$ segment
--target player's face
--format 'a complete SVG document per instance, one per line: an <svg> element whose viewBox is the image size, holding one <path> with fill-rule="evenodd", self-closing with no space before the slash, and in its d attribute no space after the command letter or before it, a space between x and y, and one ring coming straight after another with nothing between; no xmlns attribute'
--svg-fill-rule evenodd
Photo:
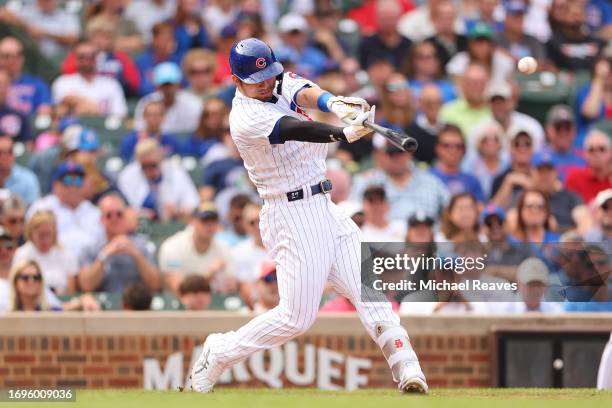
<svg viewBox="0 0 612 408"><path fill-rule="evenodd" d="M276 78L274 77L256 84L247 84L239 80L234 76L234 81L241 93L250 98L266 101L270 99L273 95L273 91L275 87L276 83Z"/></svg>

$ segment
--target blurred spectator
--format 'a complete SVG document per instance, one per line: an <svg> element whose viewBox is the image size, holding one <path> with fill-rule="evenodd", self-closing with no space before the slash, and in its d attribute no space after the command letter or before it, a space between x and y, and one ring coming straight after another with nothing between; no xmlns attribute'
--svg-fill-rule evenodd
<svg viewBox="0 0 612 408"><path fill-rule="evenodd" d="M58 164L52 174L52 193L36 201L30 206L26 215L26 221L38 211L49 210L53 212L56 218L59 244L66 248L74 255L78 257L86 246L98 239L102 234L102 229L100 223L100 212L93 204L84 198L84 184L85 170L79 163L69 161Z"/></svg>
<svg viewBox="0 0 612 408"><path fill-rule="evenodd" d="M359 6L352 9L347 13L347 17L357 23L361 32L365 35L375 32L380 26L390 22L393 20L381 20L378 16L377 10L378 11L380 0L364 0ZM393 26L397 25L397 20L402 14L410 12L415 8L414 2L410 0L393 0L391 1L400 7L391 9L397 14L397 18L393 24ZM385 6L389 8L390 6Z"/></svg>
<svg viewBox="0 0 612 408"><path fill-rule="evenodd" d="M575 167L569 170L565 180L565 187L569 190L579 194L585 203L589 203L599 192L612 187L612 168L610 164L612 160L610 137L600 130L595 129L590 131L585 140L584 147L585 158L588 165L581 167Z"/></svg>
<svg viewBox="0 0 612 408"><path fill-rule="evenodd" d="M206 49L191 49L184 57L182 61L182 69L186 76L189 84L187 90L197 97L201 98L204 103L210 98L214 97L217 92L217 85L213 83L215 73L217 69L217 62L214 52Z"/></svg>
<svg viewBox="0 0 612 408"><path fill-rule="evenodd" d="M46 286L59 295L73 294L77 288L78 263L76 257L57 242L57 225L55 217L51 211L38 211L31 216L25 228L25 235L28 241L16 250L13 263L28 260L34 260L40 267Z"/></svg>
<svg viewBox="0 0 612 408"><path fill-rule="evenodd" d="M440 63L443 70L454 54L467 50L467 37L459 32L463 32L463 22L457 18L456 10L453 1L447 0L436 0L435 2L429 1L431 9L431 19L436 32L426 39L435 45Z"/></svg>
<svg viewBox="0 0 612 408"><path fill-rule="evenodd" d="M564 303L565 310L571 312L608 312L612 311L612 271L610 260L610 255L603 250L600 246L592 244L588 244L580 254L580 262L576 281L565 287L569 302Z"/></svg>
<svg viewBox="0 0 612 408"><path fill-rule="evenodd" d="M564 189L563 185L559 179L551 157L547 155L543 155L536 158L533 163L534 171L532 175L533 187L543 192L547 195L549 200L551 213L555 219L558 231L561 233L580 225L582 223L590 224L590 218L588 211L581 198L575 193Z"/></svg>
<svg viewBox="0 0 612 408"><path fill-rule="evenodd" d="M140 95L145 96L155 90L154 77L154 68L159 64L166 62L172 62L179 65L183 54L178 52L173 27L170 23L164 22L154 24L152 29L153 39L151 45L147 49L137 56L135 60L140 74Z"/></svg>
<svg viewBox="0 0 612 408"><path fill-rule="evenodd" d="M51 98L49 86L41 77L24 73L23 70L25 59L23 46L20 40L14 37L4 37L0 42L0 69L7 70L11 79L11 86L9 91L7 105L13 109L27 116L42 115L51 113Z"/></svg>
<svg viewBox="0 0 612 408"><path fill-rule="evenodd" d="M450 102L456 98L454 87L452 83L443 79L445 75L443 67L436 50L434 43L430 41L425 41L420 43L416 43L411 46L409 54L406 59L406 66L405 73L409 81L408 82L414 99L418 99L424 86L431 83L437 85L442 93L444 102Z"/></svg>
<svg viewBox="0 0 612 408"><path fill-rule="evenodd" d="M402 73L396 72L390 75L385 81L385 85L380 96L380 106L379 115L382 117L378 120L383 126L398 130L402 130L408 127L412 122L415 116L416 110L412 103L412 98L410 90L409 83Z"/></svg>
<svg viewBox="0 0 612 408"><path fill-rule="evenodd" d="M363 203L364 223L361 227L364 242L402 242L406 234L405 222L400 220L390 221L388 218L390 209L384 188L379 185L371 185L364 191L363 198Z"/></svg>
<svg viewBox="0 0 612 408"><path fill-rule="evenodd" d="M516 111L520 91L518 85L513 86L505 81L496 81L490 84L486 92L492 114L492 118L488 118L479 125L489 122L493 120L501 126L506 134L502 141L507 142L507 134L510 129L514 127L519 127L527 130L532 137L534 142L534 151L538 151L544 143L544 130L541 124L534 118L524 113ZM474 128L475 133L479 127L479 126Z"/></svg>
<svg viewBox="0 0 612 408"><path fill-rule="evenodd" d="M448 205L441 217L440 230L435 236L435 242L457 242L485 240L485 236L479 236L479 211L477 203L473 195L467 192L462 192L452 196Z"/></svg>
<svg viewBox="0 0 612 408"><path fill-rule="evenodd" d="M207 2L202 13L203 19L208 31L215 41L219 36L222 29L226 26L234 22L240 10L238 1L234 0L220 0L213 2Z"/></svg>
<svg viewBox="0 0 612 408"><path fill-rule="evenodd" d="M552 244L559 242L560 236L552 230L555 222L550 209L550 203L547 197L543 192L533 189L527 189L521 193L518 201L516 226L513 228L512 235L521 242L530 243L537 255L550 260L553 248Z"/></svg>
<svg viewBox="0 0 612 408"><path fill-rule="evenodd" d="M199 201L197 191L191 179L188 174L177 161L170 159L164 159L163 151L156 139L148 138L139 141L135 149L135 160L126 166L120 173L118 177L118 186L121 192L126 198L129 205L154 219L158 219L164 222L183 219L187 217L197 205Z"/></svg>
<svg viewBox="0 0 612 408"><path fill-rule="evenodd" d="M216 69L213 80L216 85L226 85L231 89L233 86L231 78L231 70L229 64L229 57L232 46L238 39L237 24L231 24L223 28L216 43ZM227 103L231 105L231 100L234 96L234 92L232 92Z"/></svg>
<svg viewBox="0 0 612 408"><path fill-rule="evenodd" d="M16 242L18 246L25 244L24 230L26 207L25 203L17 196L12 194L0 201L0 224L5 230Z"/></svg>
<svg viewBox="0 0 612 408"><path fill-rule="evenodd" d="M468 39L466 51L462 51L454 55L448 63L446 67L447 73L453 77L462 77L470 64L476 63L481 65L486 68L491 78L495 80L506 80L514 74L515 68L515 63L512 57L501 51L496 49L493 36L493 32L490 26L483 22L476 22L469 30L467 35Z"/></svg>
<svg viewBox="0 0 612 408"><path fill-rule="evenodd" d="M102 15L92 19L87 23L86 32L86 38L93 44L96 49L96 70L97 74L108 76L117 80L121 85L125 95L132 96L137 96L140 88L140 78L138 69L130 55L124 52L115 50L114 45L114 38L116 34L114 30L113 21L106 16ZM62 70L63 74L72 74L77 72L77 59L76 54L73 50L67 56L63 63Z"/></svg>
<svg viewBox="0 0 612 408"><path fill-rule="evenodd" d="M222 141L224 135L228 130L224 128L227 124L227 119L229 112L224 102L220 98L212 97L205 102L198 126L193 134L191 134L187 137L181 150L182 155L200 158L204 157L211 146Z"/></svg>
<svg viewBox="0 0 612 408"><path fill-rule="evenodd" d="M268 37L268 31L264 25L263 18L258 7L257 8L247 9L246 4L247 6L248 0L241 5L241 10L236 17L235 21L222 29L221 34L221 38L228 39L229 37L236 36L238 40L252 37L258 38L267 43L271 43ZM255 5L258 3L254 2L251 4ZM295 13L289 12L290 15ZM302 15L301 13L297 13L298 15Z"/></svg>
<svg viewBox="0 0 612 408"><path fill-rule="evenodd" d="M190 49L195 48L209 47L212 45L208 34L203 24L201 14L199 0L177 0L176 10L174 16L168 20L174 26L174 30L178 53L183 54Z"/></svg>
<svg viewBox="0 0 612 408"><path fill-rule="evenodd" d="M128 2L124 15L128 19L133 21L141 36L145 44L151 43L151 32L154 25L170 18L173 14L175 10L176 4L175 0L135 0Z"/></svg>
<svg viewBox="0 0 612 408"><path fill-rule="evenodd" d="M448 0L430 0L425 2L416 2L419 6L415 9L403 14L397 23L397 29L402 35L414 42L422 41L436 34L436 29L435 18L436 12L441 3L446 3ZM452 28L454 23L453 18L450 22ZM451 6L453 4L449 2Z"/></svg>
<svg viewBox="0 0 612 408"><path fill-rule="evenodd" d="M15 157L13 152L14 142L12 138L5 136L0 136L0 188L8 189L12 193L16 195L20 198L28 205L40 198L40 186L35 174L27 168L15 163Z"/></svg>
<svg viewBox="0 0 612 408"><path fill-rule="evenodd" d="M255 286L256 281L259 277L259 273L263 262L270 260L262 240L259 227L260 220L259 215L261 208L260 204L248 203L244 208L242 216L245 229L249 238L236 244L231 250L231 256L234 263L233 268L239 284L240 295L244 302L252 309L258 295Z"/></svg>
<svg viewBox="0 0 612 408"><path fill-rule="evenodd" d="M135 128L139 130L144 128L143 111L146 104L151 101L162 101L165 107L165 115L161 127L161 131L165 133L176 134L193 132L197 127L203 107L202 100L187 91L180 89L182 74L178 65L171 62L164 62L155 67L153 74L153 82L156 87L156 91L141 98L136 106L134 116Z"/></svg>
<svg viewBox="0 0 612 408"><path fill-rule="evenodd" d="M342 15L339 3L334 0L324 0L318 2L315 12L315 16L313 28L313 45L324 53L330 59L335 63L339 64L348 57L346 55L350 53L349 46L338 33L338 25Z"/></svg>
<svg viewBox="0 0 612 408"><path fill-rule="evenodd" d="M612 254L612 188L609 188L598 193L595 198L594 202L597 207L594 219L595 226L584 235L584 241L601 245L605 250L607 254Z"/></svg>
<svg viewBox="0 0 612 408"><path fill-rule="evenodd" d="M531 187L531 176L534 170L532 166L533 148L533 138L529 132L519 127L513 127L508 132L510 147L510 166L502 173L494 178L491 191L491 202L506 209L512 206L517 202L519 193L524 189Z"/></svg>
<svg viewBox="0 0 612 408"><path fill-rule="evenodd" d="M236 146L233 141L230 133L228 124L224 124L222 137L221 140L222 144L216 144L208 149L207 154L204 158L201 184L199 188L200 196L203 201L211 200L217 194L224 189L233 185L236 181L241 179L245 172L242 159ZM214 150L216 147L223 148L223 152L218 149Z"/></svg>
<svg viewBox="0 0 612 408"><path fill-rule="evenodd" d="M36 136L36 139L31 147L32 152L39 152L58 145L61 141L61 132L70 125L75 123L76 119L67 115L68 111L67 107L61 104L51 105L51 108L48 118L50 123L48 128L43 131Z"/></svg>
<svg viewBox="0 0 612 408"><path fill-rule="evenodd" d="M541 66L545 61L546 55L546 51L543 44L535 38L524 32L524 17L527 10L527 5L524 0L507 0L505 4L505 14L504 27L502 31L497 33L496 42L499 47L505 50L517 61L524 57L530 56L536 59Z"/></svg>
<svg viewBox="0 0 612 408"><path fill-rule="evenodd" d="M416 160L432 164L435 158L435 146L437 142L437 135L444 126L440 119L440 112L443 101L443 97L440 89L435 83L427 83L421 90L418 100L418 110L414 121L407 129L407 133L417 140L418 144L418 150L413 154Z"/></svg>
<svg viewBox="0 0 612 408"><path fill-rule="evenodd" d="M374 184L383 185L390 205L390 220L405 220L415 212L421 210L436 220L440 212L448 202L449 196L448 190L438 178L419 168L412 163L410 153L405 152L386 142L383 136L381 142L375 141L375 159L378 163L378 168L358 175L355 179L351 196L353 200L360 201L363 194L368 185Z"/></svg>
<svg viewBox="0 0 612 408"><path fill-rule="evenodd" d="M32 260L25 260L17 262L12 266L9 281L11 285L10 292L8 298L9 303L8 309L12 311L45 311L49 310L58 311L62 310L67 311L82 310L87 311L97 311L101 309L94 297L89 294L85 294L74 298L67 302L63 303L49 290L46 288L43 276L40 267L36 261Z"/></svg>
<svg viewBox="0 0 612 408"><path fill-rule="evenodd" d="M485 97L485 93L489 80L489 75L484 67L478 64L470 64L466 69L459 81L459 86L462 97L454 101L444 104L441 113L441 118L444 122L456 125L461 128L463 135L469 136L475 125L486 118L490 117L491 113Z"/></svg>
<svg viewBox="0 0 612 408"><path fill-rule="evenodd" d="M377 61L381 59L386 59L391 62L396 71L400 69L408 52L412 42L398 32L397 25L400 17L401 5L395 0L377 0L376 5L375 14L377 22L377 28L375 33L371 36L367 36L362 40L359 51L360 59L360 65L363 67L369 67L373 61Z"/></svg>
<svg viewBox="0 0 612 408"><path fill-rule="evenodd" d="M124 14L126 0L101 0L91 4L85 12L85 19L86 23L98 16L103 16L110 20L115 33L115 50L129 53L134 53L140 51L143 46L143 39L134 22Z"/></svg>
<svg viewBox="0 0 612 408"><path fill-rule="evenodd" d="M278 27L283 44L289 46L298 53L299 59L296 68L296 73L307 78L317 78L331 62L323 52L313 46L309 40L310 30L309 26L305 18L298 14L287 14L279 20Z"/></svg>
<svg viewBox="0 0 612 408"><path fill-rule="evenodd" d="M608 41L612 38L612 4L605 0L587 0L585 14L586 12L586 23L592 35Z"/></svg>
<svg viewBox="0 0 612 408"><path fill-rule="evenodd" d="M579 150L575 147L574 142L576 134L575 121L574 115L569 107L565 105L555 105L549 111L547 115L546 126L547 143L545 147L535 154L536 158L542 155L550 155L561 179L563 181L569 170L574 167L583 167L586 163L582 157Z"/></svg>
<svg viewBox="0 0 612 408"><path fill-rule="evenodd" d="M60 75L53 83L52 90L54 102L67 105L75 115L112 115L124 118L127 114L127 105L121 86L116 79L97 74L96 59L97 51L93 43L85 41L78 44L74 50L76 61L76 73Z"/></svg>
<svg viewBox="0 0 612 408"><path fill-rule="evenodd" d="M476 178L480 185L486 202L490 199L494 179L505 171L508 167L510 161L509 157L503 129L495 121L488 121L476 129L470 140L472 147L467 153L465 158L461 166L463 172L470 174Z"/></svg>
<svg viewBox="0 0 612 408"><path fill-rule="evenodd" d="M156 266L153 254L140 237L128 234L127 224L125 218L126 204L119 195L112 193L100 199L99 210L100 217L97 222L104 227L104 236L100 236L92 243L85 247L79 259L80 268L79 279L80 287L85 291L120 293L132 282L142 282L152 291L157 291L161 288L159 271Z"/></svg>
<svg viewBox="0 0 612 408"><path fill-rule="evenodd" d="M603 41L594 37L590 34L584 28L586 21L585 9L582 2L574 1L567 1L566 21L559 22L559 27L552 27L552 35L546 46L548 57L558 69L574 72L581 70L590 70L594 64L599 53L603 45Z"/></svg>
<svg viewBox="0 0 612 408"><path fill-rule="evenodd" d="M28 142L31 140L32 136L28 119L25 115L8 106L8 99L11 86L11 78L8 71L5 69L0 68L0 137L5 137L7 136L21 142Z"/></svg>
<svg viewBox="0 0 612 408"><path fill-rule="evenodd" d="M433 227L435 220L422 211L417 211L408 218L408 228L405 241L408 243L420 244L425 243L433 243L434 239Z"/></svg>
<svg viewBox="0 0 612 408"><path fill-rule="evenodd" d="M233 246L247 239L247 231L244 216L244 211L247 205L251 203L250 197L246 194L241 194L239 193L232 197L229 203L229 210L227 213L227 224L225 228L217 234L216 238L220 241L225 243L230 246Z"/></svg>
<svg viewBox="0 0 612 408"><path fill-rule="evenodd" d="M6 229L0 226L0 281L9 279L10 271L11 266L15 252L18 246L16 240L10 235Z"/></svg>
<svg viewBox="0 0 612 408"><path fill-rule="evenodd" d="M182 280L178 288L179 298L182 305L184 306L186 310L197 311L207 310L212 302L212 294L210 285L206 278L202 276L194 274L186 277Z"/></svg>
<svg viewBox="0 0 612 408"><path fill-rule="evenodd" d="M182 281L190 274L196 274L204 277L209 281L214 292L227 293L234 291L236 284L232 268L232 259L229 247L214 236L219 228L219 218L217 210L212 203L204 202L194 211L189 224L185 229L167 238L162 244L159 251L159 263L164 279L165 287L173 293L178 294L178 289Z"/></svg>
<svg viewBox="0 0 612 408"><path fill-rule="evenodd" d="M266 263L263 263L260 269L260 276L257 282L258 301L255 304L253 310L256 313L262 313L271 309L272 309L278 305L280 300L278 291L277 274L275 262L271 261Z"/></svg>
<svg viewBox="0 0 612 408"><path fill-rule="evenodd" d="M612 76L611 72L612 66L612 47L608 47L609 50L607 58L601 58L594 64L591 77L591 81L583 85L577 92L575 103L577 134L575 145L579 147L583 145L583 141L587 133L594 123L600 120L612 120Z"/></svg>
<svg viewBox="0 0 612 408"><path fill-rule="evenodd" d="M340 209L342 211L351 218L354 223L360 228L364 225L364 217L362 205L358 202L347 200L346 201L339 203L338 206Z"/></svg>
<svg viewBox="0 0 612 408"><path fill-rule="evenodd" d="M127 284L122 292L122 304L123 310L138 311L145 311L150 310L153 297L149 288L143 282L132 282Z"/></svg>
<svg viewBox="0 0 612 408"><path fill-rule="evenodd" d="M502 208L489 203L483 210L481 214L481 222L486 240L485 245L487 256L487 273L504 278L508 280L514 281L516 273L516 266L525 259L530 256L532 252L528 246L518 242L509 235L506 227L506 213Z"/></svg>
<svg viewBox="0 0 612 408"><path fill-rule="evenodd" d="M477 7L476 13L465 13L465 9L462 17L465 22L466 30L469 32L476 24L483 23L489 26L494 33L498 33L503 31L504 27L502 18L503 12L502 1L496 0L477 0L472 3ZM463 5L464 5L470 1L463 1Z"/></svg>
<svg viewBox="0 0 612 408"><path fill-rule="evenodd" d="M461 163L465 154L465 141L460 129L456 126L452 125L446 125L439 133L436 143L435 150L438 160L435 167L431 167L431 173L440 179L445 185L451 195L466 192L473 196L480 203L484 202L485 198L480 183L473 175L461 171Z"/></svg>
<svg viewBox="0 0 612 408"><path fill-rule="evenodd" d="M507 312L512 313L538 312L545 313L559 313L564 311L559 303L548 301L545 296L549 286L549 272L548 268L544 262L538 258L534 257L530 257L521 262L517 270L517 276L518 289L516 301L507 303Z"/></svg>
<svg viewBox="0 0 612 408"><path fill-rule="evenodd" d="M152 100L144 103L142 116L144 124L142 130L133 130L122 138L120 148L120 156L126 163L132 160L137 143L141 140L149 138L157 140L164 150L164 156L171 156L181 151L180 143L176 136L163 132L161 128L165 117L165 108L164 103L160 100Z"/></svg>
<svg viewBox="0 0 612 408"><path fill-rule="evenodd" d="M29 36L37 43L41 52L48 58L55 60L64 56L68 49L78 41L80 26L78 15L64 11L58 4L58 0L37 0L26 2L29 3L19 10L16 15L4 7L0 8L0 20L8 24L12 24L24 29Z"/></svg>

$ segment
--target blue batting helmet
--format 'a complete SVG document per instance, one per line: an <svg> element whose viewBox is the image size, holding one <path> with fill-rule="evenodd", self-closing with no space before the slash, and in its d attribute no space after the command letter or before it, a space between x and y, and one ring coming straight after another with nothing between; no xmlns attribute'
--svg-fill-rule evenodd
<svg viewBox="0 0 612 408"><path fill-rule="evenodd" d="M278 62L271 48L264 42L255 38L248 38L235 43L232 47L230 54L229 61L232 74L239 78L242 81L248 84L255 84L274 77L282 73L284 69L281 63Z"/></svg>

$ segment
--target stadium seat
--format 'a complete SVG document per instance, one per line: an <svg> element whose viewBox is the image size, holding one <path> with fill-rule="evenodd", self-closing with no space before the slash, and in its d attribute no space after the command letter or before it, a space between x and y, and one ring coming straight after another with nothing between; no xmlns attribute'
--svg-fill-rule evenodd
<svg viewBox="0 0 612 408"><path fill-rule="evenodd" d="M554 105L559 104L567 104L571 89L571 82L568 78L548 72L544 72L537 75L523 75L517 74L515 77L519 84L521 92L517 110L527 114L537 119L540 123L544 124L548 110Z"/></svg>

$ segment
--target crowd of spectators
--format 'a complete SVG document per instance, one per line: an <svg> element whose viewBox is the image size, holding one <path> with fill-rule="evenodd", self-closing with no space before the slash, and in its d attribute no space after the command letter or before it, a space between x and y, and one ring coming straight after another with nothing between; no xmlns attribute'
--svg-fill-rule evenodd
<svg viewBox="0 0 612 408"><path fill-rule="evenodd" d="M406 242L415 254L489 257L489 282L517 282L516 302L482 302L458 291L443 290L430 299L422 293L386 293L396 309L408 313L441 313L612 310L612 70L612 5L607 0L281 0L94 0L90 1L0 0L0 310L105 310L104 296L116 296L126 311L159 308L159 298L186 310L205 310L221 300L221 307L261 312L279 303L274 262L269 258L260 234L259 214L262 204L231 138L228 117L234 92L228 58L233 42L254 36L267 41L286 70L313 80L334 94L361 97L377 107L377 123L410 133L420 144L414 155L401 150L376 133L351 144L345 142L329 145L328 176L333 184L331 199L359 225L367 242ZM533 90L515 70L517 60L533 55L540 70L528 79L537 83ZM480 277L475 270L461 276L440 270L422 270L415 274L420 279L466 280ZM329 287L321 311L352 311L353 306ZM559 103L545 105L547 88L564 81L574 87ZM341 125L331 113L310 112L313 119ZM530 95L547 110L540 116L524 100ZM111 135L117 129L125 130L118 138Z"/></svg>

